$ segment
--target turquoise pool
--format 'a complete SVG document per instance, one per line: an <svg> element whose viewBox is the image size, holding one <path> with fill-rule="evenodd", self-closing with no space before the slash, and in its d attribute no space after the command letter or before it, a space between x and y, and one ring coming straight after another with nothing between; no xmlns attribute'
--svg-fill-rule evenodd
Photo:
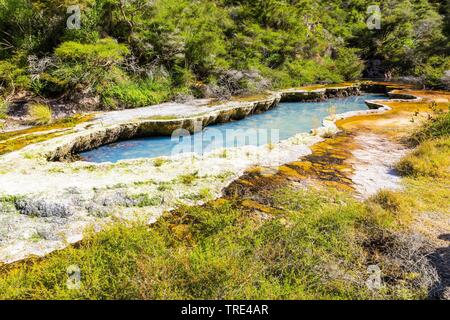
<svg viewBox="0 0 450 320"><path fill-rule="evenodd" d="M332 112L341 113L358 110L367 110L364 100L374 99L388 99L385 95L365 94L360 96L331 99L324 102L304 103L280 103L279 106L264 113L252 115L242 120L209 126L201 132L175 139L166 136L158 137L138 138L105 145L93 150L79 154L85 161L96 162L115 162L126 159L149 158L174 155L175 149L177 153L184 152L194 152L201 153L224 147L238 147L246 145L263 145L270 142L274 143L291 137L299 133L310 131L312 128L320 126L321 120ZM250 133L246 138L240 139L236 137L246 133ZM256 132L256 136L251 134Z"/></svg>

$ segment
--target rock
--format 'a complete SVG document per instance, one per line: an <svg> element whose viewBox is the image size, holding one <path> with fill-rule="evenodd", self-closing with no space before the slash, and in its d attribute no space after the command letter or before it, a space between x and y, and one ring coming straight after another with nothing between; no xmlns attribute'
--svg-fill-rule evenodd
<svg viewBox="0 0 450 320"><path fill-rule="evenodd" d="M62 203L50 202L46 200L42 199L35 199L23 198L15 201L15 206L18 211L22 214L30 216L47 217L57 217L64 218L73 215L72 209L67 205Z"/></svg>
<svg viewBox="0 0 450 320"><path fill-rule="evenodd" d="M105 195L98 198L97 198L95 202L100 205L106 207L119 206L130 207L136 205L137 201L137 200L130 198L126 193L122 191L119 191L112 194Z"/></svg>

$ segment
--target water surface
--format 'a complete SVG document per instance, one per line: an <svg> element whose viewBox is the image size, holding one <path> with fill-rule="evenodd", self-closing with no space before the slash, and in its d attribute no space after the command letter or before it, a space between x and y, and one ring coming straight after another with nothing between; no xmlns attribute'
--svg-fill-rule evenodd
<svg viewBox="0 0 450 320"><path fill-rule="evenodd" d="M218 148L227 147L238 147L246 145L262 145L280 140L287 139L299 133L306 132L321 125L321 121L331 113L341 113L358 110L368 110L364 100L376 99L380 100L389 98L383 95L369 94L358 96L332 99L322 102L280 103L279 106L263 113L249 116L242 120L226 123L213 125L205 128L202 132L176 139L169 137L160 137L138 138L109 144L80 154L86 161L95 162L116 162L120 160L142 158L150 158L171 155L182 152L208 152Z"/></svg>

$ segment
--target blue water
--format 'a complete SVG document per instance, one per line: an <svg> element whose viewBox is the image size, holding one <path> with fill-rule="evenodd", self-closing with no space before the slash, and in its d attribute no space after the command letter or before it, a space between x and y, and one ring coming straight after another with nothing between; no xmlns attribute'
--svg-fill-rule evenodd
<svg viewBox="0 0 450 320"><path fill-rule="evenodd" d="M321 120L331 113L340 113L357 110L367 110L364 100L373 99L387 99L385 95L367 94L360 96L327 100L326 102L310 103L280 103L279 106L264 113L253 115L241 120L207 127L202 131L192 135L177 137L159 137L139 138L105 145L93 150L79 154L87 161L94 162L115 162L126 159L149 158L174 155L178 153L189 152L204 153L221 147L238 147L246 145L263 145L269 143L274 143L291 137L299 133L308 132L313 128L321 126Z"/></svg>

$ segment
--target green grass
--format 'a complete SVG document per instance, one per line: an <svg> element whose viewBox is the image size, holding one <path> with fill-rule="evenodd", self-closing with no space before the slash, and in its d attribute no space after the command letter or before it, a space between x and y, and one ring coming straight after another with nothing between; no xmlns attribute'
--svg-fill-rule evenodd
<svg viewBox="0 0 450 320"><path fill-rule="evenodd" d="M409 137L409 142L413 144L413 145L417 145L422 142L432 139L440 137L450 137L450 111L438 115L434 118L426 122L422 127ZM432 104L430 108L435 114L437 111L435 104Z"/></svg>
<svg viewBox="0 0 450 320"><path fill-rule="evenodd" d="M40 103L36 103L29 106L28 111L30 118L30 123L34 125L45 125L49 124L52 120L52 112L49 106L45 104Z"/></svg>
<svg viewBox="0 0 450 320"><path fill-rule="evenodd" d="M283 189L274 193L273 200L283 212L264 220L255 212L241 208L237 202L220 200L203 207L181 207L173 214L167 215L151 226L137 223L130 226L115 224L99 233L88 232L84 241L79 245L51 254L47 258L3 267L0 278L0 298L7 299L258 299L361 299L375 297L397 298L402 297L422 297L423 291L413 289L403 277L402 295L389 283L381 292L372 292L365 287L368 263L364 245L368 230L377 227L369 217L366 205L334 191L298 191ZM69 290L66 286L67 276L66 269L71 265L80 266L82 286L79 290Z"/></svg>
<svg viewBox="0 0 450 320"><path fill-rule="evenodd" d="M402 159L396 166L397 171L404 176L408 176L419 177L423 176L436 177L450 177L450 137L445 137L426 141L422 143L411 153Z"/></svg>
<svg viewBox="0 0 450 320"><path fill-rule="evenodd" d="M397 171L403 176L424 177L446 178L450 177L450 112L445 112L427 122L417 131L410 136L408 140L414 144L418 145L414 151L402 159L396 166Z"/></svg>

